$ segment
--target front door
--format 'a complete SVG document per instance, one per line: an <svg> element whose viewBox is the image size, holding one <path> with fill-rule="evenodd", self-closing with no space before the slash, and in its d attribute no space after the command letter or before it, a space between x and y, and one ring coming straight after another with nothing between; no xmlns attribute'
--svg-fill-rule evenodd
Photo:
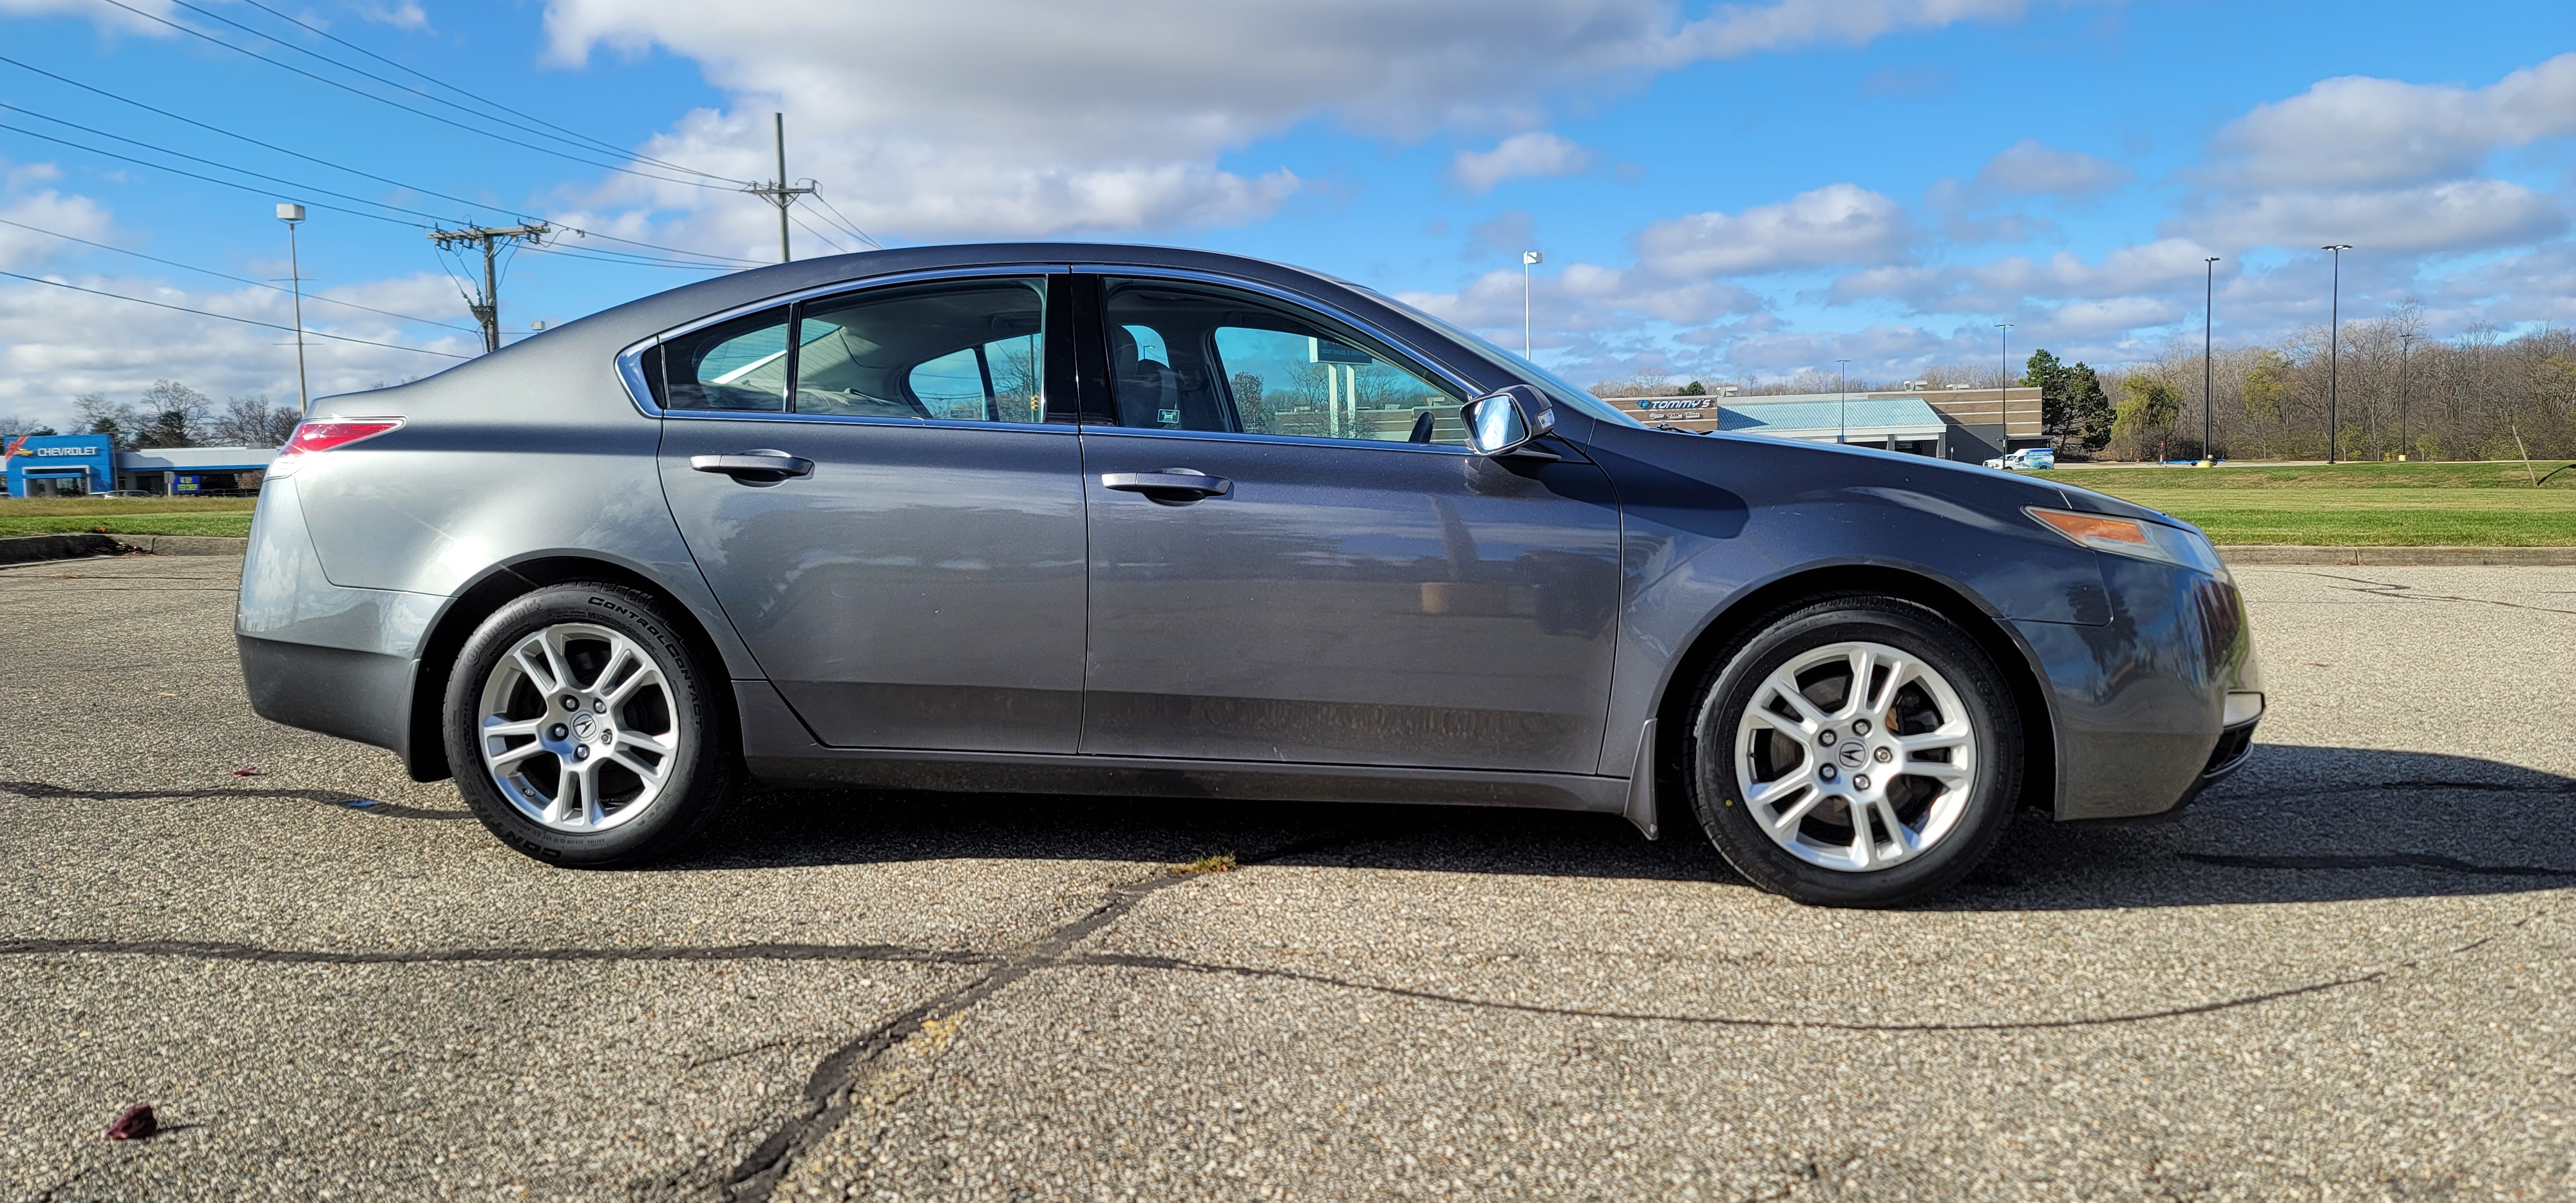
<svg viewBox="0 0 2576 1203"><path fill-rule="evenodd" d="M1079 732L1085 537L1076 427L1047 421L1047 279L1036 275L982 277L872 288L743 317L664 343L643 367L658 372L666 412L660 475L690 550L731 621L787 702L828 746L1071 753Z"/></svg>
<svg viewBox="0 0 2576 1203"><path fill-rule="evenodd" d="M1369 765L1593 772L1601 745L1618 599L1619 520L1604 473L1577 458L1541 465L1491 460L1467 452L1456 413L1462 391L1358 328L1276 298L1186 282L1102 278L1096 345L1109 395L1092 407L1081 437L1090 534L1088 674L1081 747L1083 753Z"/></svg>

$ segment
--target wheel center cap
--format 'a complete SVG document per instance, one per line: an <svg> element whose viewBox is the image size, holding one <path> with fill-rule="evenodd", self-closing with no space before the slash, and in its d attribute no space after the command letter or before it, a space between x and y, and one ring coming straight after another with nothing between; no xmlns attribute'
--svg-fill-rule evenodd
<svg viewBox="0 0 2576 1203"><path fill-rule="evenodd" d="M1842 744L1836 753L1837 757L1846 768L1859 768L1864 764L1867 755L1863 742L1856 740Z"/></svg>
<svg viewBox="0 0 2576 1203"><path fill-rule="evenodd" d="M585 710L575 714L573 721L576 740L587 739L592 731L597 720L591 712Z"/></svg>

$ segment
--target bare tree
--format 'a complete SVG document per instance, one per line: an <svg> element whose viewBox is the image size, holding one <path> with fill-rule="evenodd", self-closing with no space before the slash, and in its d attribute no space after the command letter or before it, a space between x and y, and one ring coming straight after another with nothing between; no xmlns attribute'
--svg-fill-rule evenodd
<svg viewBox="0 0 2576 1203"><path fill-rule="evenodd" d="M224 412L214 417L208 427L209 440L215 444L251 447L272 447L282 445L299 421L298 411L292 407L272 405L264 395L230 398Z"/></svg>

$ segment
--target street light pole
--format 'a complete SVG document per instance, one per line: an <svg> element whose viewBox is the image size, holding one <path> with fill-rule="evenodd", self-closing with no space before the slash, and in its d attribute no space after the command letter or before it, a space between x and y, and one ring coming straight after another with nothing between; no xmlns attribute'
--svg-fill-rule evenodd
<svg viewBox="0 0 2576 1203"><path fill-rule="evenodd" d="M1529 250L1522 253L1522 261L1524 268L1524 360L1533 363L1531 329L1531 268L1544 260L1541 251Z"/></svg>
<svg viewBox="0 0 2576 1203"><path fill-rule="evenodd" d="M2330 466L2337 462L2337 454L2339 383L2339 282L2340 250L2352 249L2351 244L2330 244L2321 248L2333 253L2333 281L2330 292L2330 364L2329 425L2327 445L2327 461Z"/></svg>
<svg viewBox="0 0 2576 1203"><path fill-rule="evenodd" d="M2212 331L2214 323L2214 263L2220 260L2216 257L2206 257L2205 263L2204 380L2203 404L2204 414L2204 434L2201 450L2203 464L2214 465L2216 459L2213 448L2212 399L2213 362L2212 357Z"/></svg>
<svg viewBox="0 0 2576 1203"><path fill-rule="evenodd" d="M299 395L299 415L309 414L309 400L304 339L300 314L300 266L296 235L296 226L306 218L304 205L295 203L278 203L275 209L277 217L288 226L290 241L290 269L296 342Z"/></svg>
<svg viewBox="0 0 2576 1203"><path fill-rule="evenodd" d="M1838 445L1848 443L1848 363L1849 359L1838 359L1838 363L1841 367L1841 381L1838 407Z"/></svg>

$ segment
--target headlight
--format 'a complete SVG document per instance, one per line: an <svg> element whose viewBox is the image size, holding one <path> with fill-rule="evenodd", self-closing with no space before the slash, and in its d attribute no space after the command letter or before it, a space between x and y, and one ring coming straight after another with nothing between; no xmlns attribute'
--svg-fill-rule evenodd
<svg viewBox="0 0 2576 1203"><path fill-rule="evenodd" d="M2078 545L2100 551L2169 563L2224 578L2228 575L2212 544L2194 532L2162 524L2075 511L2024 507L2030 517Z"/></svg>

